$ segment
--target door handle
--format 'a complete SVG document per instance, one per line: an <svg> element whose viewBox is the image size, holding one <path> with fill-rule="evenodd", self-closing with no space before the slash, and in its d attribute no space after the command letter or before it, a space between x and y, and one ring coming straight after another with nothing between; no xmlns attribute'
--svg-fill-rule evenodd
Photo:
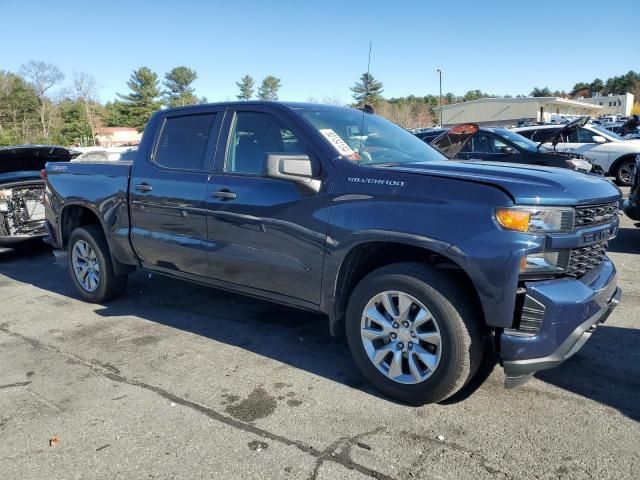
<svg viewBox="0 0 640 480"><path fill-rule="evenodd" d="M153 190L153 187L150 185L146 183L140 183L135 186L135 190L139 191L144 193L149 192Z"/></svg>
<svg viewBox="0 0 640 480"><path fill-rule="evenodd" d="M237 198L237 197L236 193L226 190L220 190L215 192L211 195L221 200L232 200Z"/></svg>

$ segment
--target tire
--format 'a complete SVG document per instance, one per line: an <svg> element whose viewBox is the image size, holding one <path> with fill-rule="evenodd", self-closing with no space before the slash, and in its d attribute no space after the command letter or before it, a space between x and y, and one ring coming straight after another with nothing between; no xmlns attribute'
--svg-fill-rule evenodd
<svg viewBox="0 0 640 480"><path fill-rule="evenodd" d="M370 273L356 286L349 299L346 315L346 333L349 346L356 364L366 379L382 392L407 404L418 405L441 402L459 391L475 374L482 361L485 343L474 303L469 301L470 295L450 274L418 263L397 263L380 268ZM431 332L420 331L418 316L424 319L428 316L415 312L415 318L405 323L411 327L392 330L389 337L374 340L382 347L372 350L373 343L367 338L376 323L368 323L366 339L362 337L363 328L371 317L364 315L365 309L375 317L381 308L383 318L394 319L376 300L384 292L390 292L395 305L401 304L400 296L404 295L403 306L408 305L406 295L418 302L403 310L424 312L421 307L426 307L434 323L429 322ZM394 372L402 371L402 375L392 375L391 365L402 347L404 360L397 361ZM379 359L378 351L391 350L377 367L369 355ZM439 335L438 346L423 342L422 337ZM430 361L420 362L426 349ZM406 338L411 335L409 342L399 341ZM390 307L397 313L402 308ZM434 364L434 368L426 367L429 363ZM379 335L378 329L374 329L374 335ZM395 340L390 340L396 331ZM416 335L421 336L416 344Z"/></svg>
<svg viewBox="0 0 640 480"><path fill-rule="evenodd" d="M103 303L116 298L122 294L126 288L128 276L115 274L109 249L106 239L100 226L90 225L77 228L72 232L68 244L68 266L72 282L84 300L94 303ZM77 266L89 264L79 255L83 247L85 252L92 252L91 259L93 263L91 268L94 274L91 278L95 280L97 274L97 281L89 280L89 284L85 283L90 274L82 275L78 272ZM74 257L74 250L78 248ZM81 281L82 277L86 281Z"/></svg>
<svg viewBox="0 0 640 480"><path fill-rule="evenodd" d="M633 179L633 172L635 168L635 159L631 158L621 160L619 164L617 165L613 175L615 178L616 183L620 186L631 186Z"/></svg>

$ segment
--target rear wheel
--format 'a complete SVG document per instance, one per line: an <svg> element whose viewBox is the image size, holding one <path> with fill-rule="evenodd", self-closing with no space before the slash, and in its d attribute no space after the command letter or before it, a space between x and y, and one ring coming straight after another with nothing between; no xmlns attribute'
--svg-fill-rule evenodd
<svg viewBox="0 0 640 480"><path fill-rule="evenodd" d="M106 302L119 296L125 290L127 282L127 275L116 275L114 271L110 253L104 234L99 227L91 225L77 228L71 234L68 246L68 260L71 277L74 284L81 295L85 300L96 303Z"/></svg>
<svg viewBox="0 0 640 480"><path fill-rule="evenodd" d="M483 346L479 325L468 296L447 274L418 263L399 263L380 268L369 274L356 286L349 300L346 329L348 341L355 362L363 374L377 389L408 404L422 404L442 401L460 390L475 373L482 360Z"/></svg>
<svg viewBox="0 0 640 480"><path fill-rule="evenodd" d="M635 168L635 160L631 158L621 161L616 168L614 174L617 184L621 186L631 186L633 180L633 176Z"/></svg>

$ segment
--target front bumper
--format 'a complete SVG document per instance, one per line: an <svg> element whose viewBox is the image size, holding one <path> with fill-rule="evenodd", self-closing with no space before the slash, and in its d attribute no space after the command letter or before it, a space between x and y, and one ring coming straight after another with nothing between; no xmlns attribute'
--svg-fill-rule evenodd
<svg viewBox="0 0 640 480"><path fill-rule="evenodd" d="M532 298L544 311L539 331L534 334L505 329L499 336L500 356L506 376L505 387L510 388L520 385L528 380L535 372L558 366L578 351L588 340L598 324L604 322L619 302L622 292L617 286L615 266L606 257L603 263L580 279L565 278L546 281L525 283L526 295Z"/></svg>

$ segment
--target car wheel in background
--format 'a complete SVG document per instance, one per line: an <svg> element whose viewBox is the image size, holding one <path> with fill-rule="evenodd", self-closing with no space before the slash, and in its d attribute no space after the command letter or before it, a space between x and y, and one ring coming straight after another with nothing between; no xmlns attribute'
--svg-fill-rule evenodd
<svg viewBox="0 0 640 480"><path fill-rule="evenodd" d="M635 168L635 160L632 158L622 160L616 168L616 170L614 173L615 179L617 184L621 186L629 186L632 184L633 176Z"/></svg>

